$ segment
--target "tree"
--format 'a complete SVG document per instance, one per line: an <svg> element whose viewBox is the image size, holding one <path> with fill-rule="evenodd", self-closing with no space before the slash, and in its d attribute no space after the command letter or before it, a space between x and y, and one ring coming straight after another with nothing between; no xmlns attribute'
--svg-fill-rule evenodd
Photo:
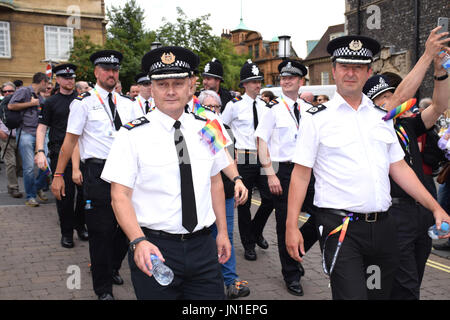
<svg viewBox="0 0 450 320"><path fill-rule="evenodd" d="M77 67L76 73L77 79L90 82L95 83L96 81L94 74L94 68L89 58L91 54L97 51L102 49L102 47L93 43L88 35L81 37L74 37L74 45L68 62L75 64Z"/></svg>

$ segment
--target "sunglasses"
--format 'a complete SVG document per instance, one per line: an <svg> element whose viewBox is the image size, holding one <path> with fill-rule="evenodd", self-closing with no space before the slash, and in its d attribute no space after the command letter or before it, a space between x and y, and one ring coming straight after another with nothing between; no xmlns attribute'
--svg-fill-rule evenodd
<svg viewBox="0 0 450 320"><path fill-rule="evenodd" d="M3 93L13 93L16 91L12 90L2 90Z"/></svg>

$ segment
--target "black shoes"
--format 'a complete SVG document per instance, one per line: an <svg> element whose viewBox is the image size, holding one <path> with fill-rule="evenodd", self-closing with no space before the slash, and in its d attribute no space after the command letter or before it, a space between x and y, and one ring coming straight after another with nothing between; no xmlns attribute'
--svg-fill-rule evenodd
<svg viewBox="0 0 450 320"><path fill-rule="evenodd" d="M103 294L102 294L98 296L98 300L115 300L113 295L109 293L105 293Z"/></svg>
<svg viewBox="0 0 450 320"><path fill-rule="evenodd" d="M117 270L113 270L112 279L114 284L118 285L122 285L124 282L119 273Z"/></svg>
<svg viewBox="0 0 450 320"><path fill-rule="evenodd" d="M255 261L257 259L257 255L256 254L255 249L245 249L245 251L244 256L246 260Z"/></svg>
<svg viewBox="0 0 450 320"><path fill-rule="evenodd" d="M287 289L290 294L297 296L303 296L304 294L303 289L300 283L300 281L293 281L289 283L286 283Z"/></svg>
<svg viewBox="0 0 450 320"><path fill-rule="evenodd" d="M85 227L83 227L79 230L77 230L77 232L79 240L83 241L87 241L89 239L88 234L88 232Z"/></svg>
<svg viewBox="0 0 450 320"><path fill-rule="evenodd" d="M256 237L256 243L260 248L264 249L268 249L269 245L268 243L262 235Z"/></svg>
<svg viewBox="0 0 450 320"><path fill-rule="evenodd" d="M302 278L305 274L305 271L301 263L299 263L300 278L301 276Z"/></svg>
<svg viewBox="0 0 450 320"><path fill-rule="evenodd" d="M67 248L73 248L74 246L73 238L68 237L64 236L63 237L62 235L61 242L62 247Z"/></svg>

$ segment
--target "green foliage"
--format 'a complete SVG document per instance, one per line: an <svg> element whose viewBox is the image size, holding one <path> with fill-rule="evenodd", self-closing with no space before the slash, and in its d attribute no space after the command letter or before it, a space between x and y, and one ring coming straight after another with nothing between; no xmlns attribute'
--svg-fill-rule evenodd
<svg viewBox="0 0 450 320"><path fill-rule="evenodd" d="M70 62L77 65L77 79L96 82L93 72L93 66L88 57L95 51L105 49L112 49L121 52L124 58L121 64L120 77L124 93L133 84L135 75L141 71L141 60L143 55L150 50L150 44L156 40L165 45L174 45L189 48L200 56L200 64L199 68L200 74L206 63L215 57L221 61L224 67L224 87L237 90L239 81L239 72L247 57L236 54L230 41L213 35L211 26L207 23L209 15L190 19L178 6L177 11L178 17L175 23L171 23L163 19L164 24L155 31L145 29L143 23L145 16L144 10L137 5L135 0L128 0L123 7L112 7L107 11L108 25L106 42L104 46L94 45L88 36L80 37L75 37Z"/></svg>

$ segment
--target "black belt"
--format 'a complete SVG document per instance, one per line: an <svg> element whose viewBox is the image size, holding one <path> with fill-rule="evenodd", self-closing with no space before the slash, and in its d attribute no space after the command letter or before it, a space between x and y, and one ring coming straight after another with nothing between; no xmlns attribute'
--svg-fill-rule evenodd
<svg viewBox="0 0 450 320"><path fill-rule="evenodd" d="M283 162L279 162L279 164L288 165L294 165L294 162L290 161L285 161Z"/></svg>
<svg viewBox="0 0 450 320"><path fill-rule="evenodd" d="M241 153L250 154L257 155L257 151L256 150L242 149L235 149L236 153Z"/></svg>
<svg viewBox="0 0 450 320"><path fill-rule="evenodd" d="M105 159L91 158L87 159L85 161L86 164L93 164L104 165L106 161Z"/></svg>
<svg viewBox="0 0 450 320"><path fill-rule="evenodd" d="M166 232L159 230L154 230L143 227L142 226L143 233L147 236L151 235L163 238L180 241L191 239L201 235L211 234L211 228L204 228L195 232L191 233L181 234L174 234Z"/></svg>
<svg viewBox="0 0 450 320"><path fill-rule="evenodd" d="M322 212L335 215L342 216L344 217L349 216L353 217L353 221L357 221L374 222L381 220L387 217L388 216L387 211L383 212L360 213L351 212L346 210L338 209L322 208L318 208L319 212Z"/></svg>
<svg viewBox="0 0 450 320"><path fill-rule="evenodd" d="M392 204L395 205L418 205L418 202L411 198L392 198Z"/></svg>

